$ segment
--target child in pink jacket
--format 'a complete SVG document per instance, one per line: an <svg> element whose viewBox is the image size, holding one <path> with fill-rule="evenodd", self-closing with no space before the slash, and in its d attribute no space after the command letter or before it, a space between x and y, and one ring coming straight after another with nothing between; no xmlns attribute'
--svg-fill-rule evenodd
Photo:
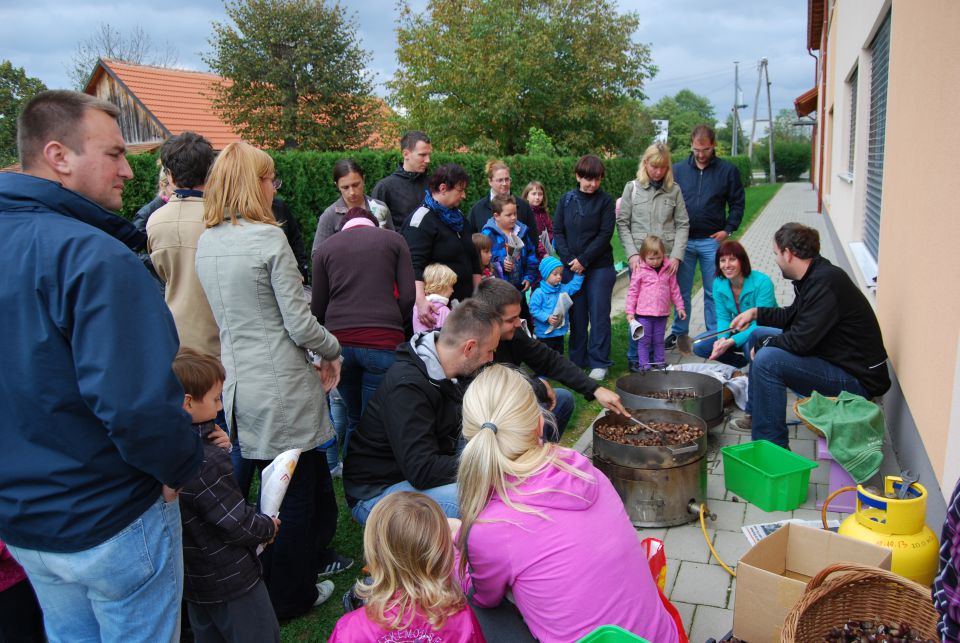
<svg viewBox="0 0 960 643"><path fill-rule="evenodd" d="M626 312L628 320L635 319L643 326L643 336L637 341L638 357L638 364L631 366L631 370L647 370L650 366L650 347L653 346L653 363L663 363L665 359L663 341L672 300L680 319L686 318L683 302L676 278L676 269L673 263L666 255L665 246L660 238L650 234L644 240L640 249L641 263L631 276L631 282L626 300Z"/></svg>

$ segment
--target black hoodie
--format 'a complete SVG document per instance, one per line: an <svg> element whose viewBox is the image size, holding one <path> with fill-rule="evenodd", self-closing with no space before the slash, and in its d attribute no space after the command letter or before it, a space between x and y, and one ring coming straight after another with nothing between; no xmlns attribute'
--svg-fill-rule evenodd
<svg viewBox="0 0 960 643"><path fill-rule="evenodd" d="M395 229L400 230L404 221L423 202L428 183L428 173L415 173L404 170L402 164L393 173L380 180L374 187L370 196L385 203L389 209L392 217Z"/></svg>

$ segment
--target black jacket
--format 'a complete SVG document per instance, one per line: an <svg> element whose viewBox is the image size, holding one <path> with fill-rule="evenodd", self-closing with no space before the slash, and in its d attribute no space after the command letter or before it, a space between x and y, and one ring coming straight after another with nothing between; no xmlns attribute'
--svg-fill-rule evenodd
<svg viewBox="0 0 960 643"><path fill-rule="evenodd" d="M598 190L590 195L577 189L563 195L555 212L554 219L555 247L562 262L566 267L576 257L585 269L614 266L611 241L615 226L615 201L605 192Z"/></svg>
<svg viewBox="0 0 960 643"><path fill-rule="evenodd" d="M573 389L589 400L593 399L594 393L599 386L596 381L586 376L581 369L554 350L518 329L512 340L501 340L494 356L494 362L503 364L526 365L536 373L557 381ZM538 379L534 379L533 384L539 400L543 401L545 397L545 390Z"/></svg>
<svg viewBox="0 0 960 643"><path fill-rule="evenodd" d="M420 334L398 347L396 362L388 369L380 386L367 404L356 431L351 435L344 463L343 482L348 505L354 506L357 500L375 497L388 487L405 479L418 489L426 489L454 482L456 478L461 427L461 410L465 383L429 377L426 361L416 352L416 347L439 336L439 330Z"/></svg>
<svg viewBox="0 0 960 643"><path fill-rule="evenodd" d="M490 192L485 195L472 206L470 213L470 220L475 231L482 231L487 222L493 215L492 213ZM517 204L517 210L518 220L526 225L531 238L535 245L539 239L539 231L537 225L536 219L527 201L519 197L515 197Z"/></svg>
<svg viewBox="0 0 960 643"><path fill-rule="evenodd" d="M389 209L392 217L395 229L400 230L406 218L417 209L424 199L429 177L427 173L414 173L405 171L401 165L393 173L380 180L374 187L370 196L385 203Z"/></svg>
<svg viewBox="0 0 960 643"><path fill-rule="evenodd" d="M472 241L472 235L475 231L469 221L464 216L464 226L462 232L457 233L441 219L440 215L426 206L422 206L413 213L401 229L401 233L408 245L414 270L415 280L422 281L425 268L432 263L443 263L456 273L457 277L452 298L462 301L473 295L473 274L480 274L479 256Z"/></svg>
<svg viewBox="0 0 960 643"><path fill-rule="evenodd" d="M199 474L184 484L179 494L183 532L184 566L184 600L195 603L221 603L238 598L252 589L261 578L261 565L254 548L273 537L275 530L273 520L247 504L234 478L230 455L206 439L215 426L212 422L194 426L204 442L204 458Z"/></svg>
<svg viewBox="0 0 960 643"><path fill-rule="evenodd" d="M843 270L833 265L825 258L817 256L811 263L803 278L794 282L796 298L788 308L758 308L757 325L784 329L783 334L769 338L763 345L777 347L797 355L820 357L857 378L872 397L884 394L891 385L886 361L887 357L879 324L872 308L860 290Z"/></svg>
<svg viewBox="0 0 960 643"><path fill-rule="evenodd" d="M303 242L300 225L286 203L278 197L274 197L272 204L272 211L275 218L283 230L296 260L298 269L303 277L305 283L309 284L311 276L310 261Z"/></svg>
<svg viewBox="0 0 960 643"><path fill-rule="evenodd" d="M689 218L689 239L705 238L719 231L726 231L729 235L739 227L744 212L745 196L738 169L731 162L714 157L703 171L696 166L692 152L688 158L673 165L674 180L680 187Z"/></svg>

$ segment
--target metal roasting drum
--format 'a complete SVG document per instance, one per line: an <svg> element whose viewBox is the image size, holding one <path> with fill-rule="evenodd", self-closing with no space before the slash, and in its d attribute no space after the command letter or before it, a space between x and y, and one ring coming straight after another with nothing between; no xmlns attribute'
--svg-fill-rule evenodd
<svg viewBox="0 0 960 643"><path fill-rule="evenodd" d="M701 373L679 371L653 370L628 375L617 380L616 390L626 408L635 409L658 409L675 410L692 414L704 420L708 427L717 426L723 421L724 413L723 384L715 378ZM649 393L671 393L694 393L691 398L673 400L650 397Z"/></svg>

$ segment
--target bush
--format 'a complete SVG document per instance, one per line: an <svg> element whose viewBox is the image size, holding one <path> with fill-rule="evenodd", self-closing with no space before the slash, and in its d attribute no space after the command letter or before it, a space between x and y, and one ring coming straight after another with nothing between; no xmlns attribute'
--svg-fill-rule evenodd
<svg viewBox="0 0 960 643"><path fill-rule="evenodd" d="M737 167L742 183L745 188L752 185L752 170L750 160L747 155L739 155L727 157L725 159L733 164Z"/></svg>
<svg viewBox="0 0 960 643"><path fill-rule="evenodd" d="M809 142L774 141L774 162L776 167L777 179L789 182L798 180L803 173L809 171L811 166L811 148ZM754 159L763 168L769 180L768 148L766 142L754 150Z"/></svg>
<svg viewBox="0 0 960 643"><path fill-rule="evenodd" d="M285 152L269 152L275 161L277 177L284 181L279 196L288 204L300 223L306 248L311 248L319 215L340 196L332 179L332 167L341 158L352 158L365 170L367 194L379 180L396 169L402 159L399 151L367 151L333 152L289 151ZM502 159L511 167L514 194L520 195L527 183L535 179L545 185L551 213L562 194L576 187L573 171L577 159L570 157L545 157L515 156ZM157 185L156 154L141 154L128 157L135 178L126 184L123 195L124 205L120 215L131 220L137 210L155 197ZM490 190L483 169L489 157L485 155L442 153L432 154L431 167L453 162L462 165L470 178L466 197L460 209L468 216L471 206ZM604 159L606 174L601 187L615 199L621 196L625 184L636 177L637 160L630 158Z"/></svg>

